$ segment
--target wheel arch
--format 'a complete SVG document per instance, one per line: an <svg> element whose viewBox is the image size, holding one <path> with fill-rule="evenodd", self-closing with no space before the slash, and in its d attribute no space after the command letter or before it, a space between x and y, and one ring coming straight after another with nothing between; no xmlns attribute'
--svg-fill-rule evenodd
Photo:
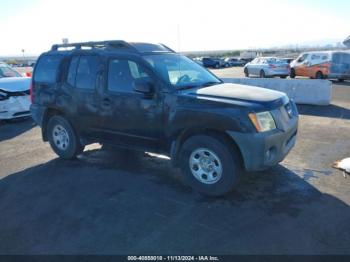
<svg viewBox="0 0 350 262"><path fill-rule="evenodd" d="M191 137L198 135L204 135L213 136L225 141L229 144L229 148L231 151L235 150L238 154L241 165L244 167L244 159L241 151L236 141L224 131L222 130L215 129L209 128L201 128L197 127L199 128L191 128L183 130L176 138L172 140L170 152L171 159L174 166L179 166L179 156L183 145L185 141L189 139Z"/></svg>
<svg viewBox="0 0 350 262"><path fill-rule="evenodd" d="M43 141L48 141L47 127L49 120L52 116L57 115L66 116L64 112L58 109L54 108L47 108L44 113L42 125L42 137ZM71 124L71 120L70 122L68 118L67 121L69 121ZM74 127L73 124L72 126Z"/></svg>

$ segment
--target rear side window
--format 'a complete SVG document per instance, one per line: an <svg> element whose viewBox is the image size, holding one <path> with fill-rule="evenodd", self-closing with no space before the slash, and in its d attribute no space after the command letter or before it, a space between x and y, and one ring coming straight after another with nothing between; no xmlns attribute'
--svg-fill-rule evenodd
<svg viewBox="0 0 350 262"><path fill-rule="evenodd" d="M71 86L75 86L75 82L77 69L79 60L79 57L73 57L69 66L69 68L67 76L67 83L71 85Z"/></svg>
<svg viewBox="0 0 350 262"><path fill-rule="evenodd" d="M320 60L321 57L318 55L314 54L311 56L311 60Z"/></svg>
<svg viewBox="0 0 350 262"><path fill-rule="evenodd" d="M99 64L99 60L98 56L81 56L79 60L78 68L77 69L75 85L78 88L84 89L88 89L90 90L95 89L96 80L98 69Z"/></svg>
<svg viewBox="0 0 350 262"><path fill-rule="evenodd" d="M44 56L42 57L41 57L36 65L34 80L35 82L50 83L54 83L56 82L58 69L62 58L61 56Z"/></svg>

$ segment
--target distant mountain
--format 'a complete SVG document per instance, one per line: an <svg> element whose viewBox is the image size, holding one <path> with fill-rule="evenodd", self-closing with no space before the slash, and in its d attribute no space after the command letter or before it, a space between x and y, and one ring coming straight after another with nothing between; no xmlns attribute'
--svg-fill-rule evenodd
<svg viewBox="0 0 350 262"><path fill-rule="evenodd" d="M314 40L302 42L297 44L300 47L304 47L302 46L309 47L319 47L334 46L338 46L344 41L341 39L332 38L328 39L324 39Z"/></svg>

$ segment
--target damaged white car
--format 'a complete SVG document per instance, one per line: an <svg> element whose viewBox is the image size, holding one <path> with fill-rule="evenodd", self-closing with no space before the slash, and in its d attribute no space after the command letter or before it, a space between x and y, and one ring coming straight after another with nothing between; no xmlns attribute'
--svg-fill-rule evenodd
<svg viewBox="0 0 350 262"><path fill-rule="evenodd" d="M31 103L30 102L30 88L31 78L23 77L16 71L4 64L0 64L0 120L4 120L22 117L30 116L29 108Z"/></svg>

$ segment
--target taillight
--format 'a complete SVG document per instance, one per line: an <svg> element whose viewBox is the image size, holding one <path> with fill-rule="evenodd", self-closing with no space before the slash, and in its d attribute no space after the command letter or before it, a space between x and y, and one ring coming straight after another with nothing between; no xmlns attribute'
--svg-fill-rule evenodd
<svg viewBox="0 0 350 262"><path fill-rule="evenodd" d="M29 72L24 73L26 74L26 77L31 77L33 75L31 74L33 73Z"/></svg>
<svg viewBox="0 0 350 262"><path fill-rule="evenodd" d="M30 99L31 103L34 103L34 99L33 90L34 92L33 87L33 82L31 82L30 87Z"/></svg>

